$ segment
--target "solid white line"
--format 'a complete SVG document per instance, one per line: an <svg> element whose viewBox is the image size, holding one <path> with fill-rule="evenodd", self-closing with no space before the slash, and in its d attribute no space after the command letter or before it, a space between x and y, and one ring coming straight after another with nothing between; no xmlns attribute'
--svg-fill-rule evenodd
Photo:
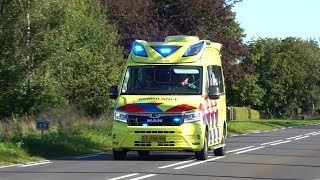
<svg viewBox="0 0 320 180"><path fill-rule="evenodd" d="M96 153L95 155L91 155L83 156L75 157L75 159L78 159L85 158L98 156Z"/></svg>
<svg viewBox="0 0 320 180"><path fill-rule="evenodd" d="M228 151L225 153L231 153L237 151L239 151L244 149L253 148L255 146L250 146L242 148L241 148Z"/></svg>
<svg viewBox="0 0 320 180"><path fill-rule="evenodd" d="M276 140L278 141L274 141L261 144L262 145L266 145L279 142L284 140Z"/></svg>
<svg viewBox="0 0 320 180"><path fill-rule="evenodd" d="M212 161L226 157L224 156L220 156L222 157L217 157L209 159L202 161L197 162L182 166L174 168L175 169L181 169L192 166L204 163L211 161Z"/></svg>
<svg viewBox="0 0 320 180"><path fill-rule="evenodd" d="M287 143L292 141L290 140L286 140L288 141L277 142L279 143L269 144L271 145L275 145Z"/></svg>
<svg viewBox="0 0 320 180"><path fill-rule="evenodd" d="M35 163L27 164L19 166L17 167L26 167L39 165L53 163L50 161L47 161L43 162Z"/></svg>
<svg viewBox="0 0 320 180"><path fill-rule="evenodd" d="M181 162L168 165L159 167L158 168L162 169L174 166L187 163L189 162L196 161L194 160L191 160L187 161L183 161Z"/></svg>
<svg viewBox="0 0 320 180"><path fill-rule="evenodd" d="M305 136L298 138L294 139L294 140L298 140L310 137L311 136Z"/></svg>
<svg viewBox="0 0 320 180"><path fill-rule="evenodd" d="M118 177L109 179L107 180L116 180L125 178L137 175L140 173L133 173L131 174L130 174Z"/></svg>
<svg viewBox="0 0 320 180"><path fill-rule="evenodd" d="M260 146L262 147L257 147L255 148L242 151L234 153L235 154L240 154L251 151L264 148L264 146Z"/></svg>
<svg viewBox="0 0 320 180"><path fill-rule="evenodd" d="M288 140L293 139L304 136L305 135L300 135L296 136L287 138Z"/></svg>
<svg viewBox="0 0 320 180"><path fill-rule="evenodd" d="M156 174L151 174L147 175L135 178L131 179L132 180L137 180L144 179L149 177L156 176Z"/></svg>
<svg viewBox="0 0 320 180"><path fill-rule="evenodd" d="M23 164L14 164L12 165L4 166L0 166L0 169L5 168L13 167L18 166Z"/></svg>

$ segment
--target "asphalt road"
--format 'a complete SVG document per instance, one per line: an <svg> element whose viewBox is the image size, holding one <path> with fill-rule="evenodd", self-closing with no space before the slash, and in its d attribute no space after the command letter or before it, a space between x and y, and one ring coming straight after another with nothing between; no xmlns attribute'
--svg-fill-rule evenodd
<svg viewBox="0 0 320 180"><path fill-rule="evenodd" d="M113 160L112 153L108 152L41 162L25 164L21 164L7 167L0 167L0 180L41 180L104 180L111 179L115 180L119 179L123 180L132 179L136 180L140 179L144 179L165 180L163 179L188 180L229 179L252 179L273 180L302 179L311 180L320 179L320 125L310 125L277 130L266 132L254 132L249 134L230 137L227 140L227 155L223 157L216 157L211 153L211 157L205 161L199 161L195 160L193 153L163 152L153 152L148 160L139 160L136 152L129 152L127 161L117 161Z"/></svg>

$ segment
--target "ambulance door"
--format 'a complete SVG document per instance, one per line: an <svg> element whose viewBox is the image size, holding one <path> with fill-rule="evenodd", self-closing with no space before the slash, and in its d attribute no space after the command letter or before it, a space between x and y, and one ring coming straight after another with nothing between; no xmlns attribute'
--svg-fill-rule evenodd
<svg viewBox="0 0 320 180"><path fill-rule="evenodd" d="M213 144L217 144L221 141L223 130L223 126L225 118L226 112L226 101L224 83L223 72L221 66L215 65L211 65L207 67L207 79L206 90L208 94L208 87L214 85L218 85L219 87L220 94L220 98L215 100L209 99L207 95L207 100L209 105L210 123L211 128L212 144L209 141L209 144L213 145Z"/></svg>

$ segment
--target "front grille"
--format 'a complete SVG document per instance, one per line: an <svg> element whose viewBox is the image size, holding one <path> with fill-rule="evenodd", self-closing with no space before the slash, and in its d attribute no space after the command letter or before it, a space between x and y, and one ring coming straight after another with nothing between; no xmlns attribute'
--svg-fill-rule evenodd
<svg viewBox="0 0 320 180"><path fill-rule="evenodd" d="M173 134L176 132L172 131L135 131L136 134L142 134L140 133L145 134L152 134L150 133L154 134L158 134L156 133L161 134L170 134L168 133Z"/></svg>
<svg viewBox="0 0 320 180"><path fill-rule="evenodd" d="M136 146L151 146L151 142L145 142L139 141L135 141L134 144Z"/></svg>
<svg viewBox="0 0 320 180"><path fill-rule="evenodd" d="M128 115L128 120L127 122L129 126L179 126L183 123L182 120L182 115L180 114L177 115L173 114L136 114L132 115Z"/></svg>
<svg viewBox="0 0 320 180"><path fill-rule="evenodd" d="M170 141L166 142L158 142L158 146L175 146L175 142L173 141Z"/></svg>

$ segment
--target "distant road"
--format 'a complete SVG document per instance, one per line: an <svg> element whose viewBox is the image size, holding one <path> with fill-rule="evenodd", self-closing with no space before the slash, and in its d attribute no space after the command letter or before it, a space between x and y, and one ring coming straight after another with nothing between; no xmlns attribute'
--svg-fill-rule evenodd
<svg viewBox="0 0 320 180"><path fill-rule="evenodd" d="M148 160L139 160L136 152L129 152L127 161L115 161L112 156L112 152L108 152L48 161L4 167L0 167L0 180L104 180L111 179L115 180L119 179L123 180L132 179L136 180L143 179L166 180L166 179L183 180L236 179L287 180L297 179L310 180L320 180L320 125L309 125L273 131L247 134L228 138L227 143L227 155L224 157L215 157L214 155L205 161L199 161L195 160L193 153L161 152L153 152Z"/></svg>

